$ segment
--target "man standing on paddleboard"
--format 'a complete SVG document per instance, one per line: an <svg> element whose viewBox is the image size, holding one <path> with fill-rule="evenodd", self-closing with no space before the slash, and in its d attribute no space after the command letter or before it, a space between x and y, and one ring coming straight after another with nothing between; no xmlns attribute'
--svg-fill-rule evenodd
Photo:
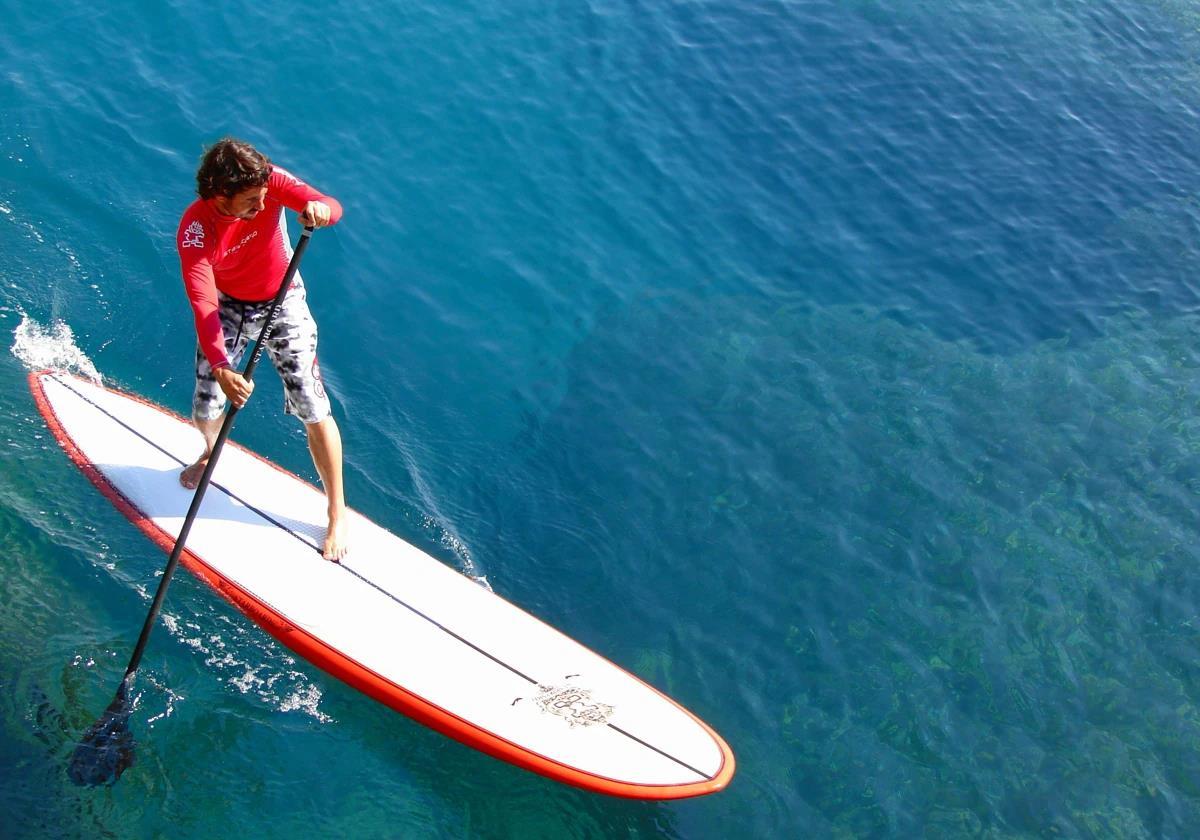
<svg viewBox="0 0 1200 840"><path fill-rule="evenodd" d="M206 151L196 176L199 198L187 208L178 227L177 242L185 288L194 313L197 336L193 421L207 443L204 454L180 474L183 487L196 487L219 433L227 398L240 408L254 388L236 369L244 351L256 341L292 256L282 210L295 210L302 225L320 227L335 224L342 216L342 205L275 165L248 143L225 137ZM322 553L326 559L340 560L347 550L340 436L320 374L316 353L317 328L309 310L299 272L279 308L265 347L285 387L285 411L304 422L313 459L326 493L329 520Z"/></svg>

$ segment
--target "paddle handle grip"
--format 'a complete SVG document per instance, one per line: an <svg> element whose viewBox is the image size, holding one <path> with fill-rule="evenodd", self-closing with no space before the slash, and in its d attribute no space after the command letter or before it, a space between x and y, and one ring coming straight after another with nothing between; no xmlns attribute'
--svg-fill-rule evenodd
<svg viewBox="0 0 1200 840"><path fill-rule="evenodd" d="M203 473L196 487L192 501L159 583L149 612L143 626L120 687L119 696L126 694L131 675L137 670L152 629L161 610L166 592L211 479L220 453L230 433L238 407L231 404L213 446ZM289 289L314 230L312 226L305 226L285 273L279 289L268 311L261 331L242 374L247 381L251 380L271 330L276 313Z"/></svg>

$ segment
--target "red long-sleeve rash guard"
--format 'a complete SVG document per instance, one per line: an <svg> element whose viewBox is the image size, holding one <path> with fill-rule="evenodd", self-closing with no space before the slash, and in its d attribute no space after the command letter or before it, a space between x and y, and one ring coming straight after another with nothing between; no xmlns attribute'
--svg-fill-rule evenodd
<svg viewBox="0 0 1200 840"><path fill-rule="evenodd" d="M317 191L277 165L268 179L265 208L249 221L218 213L212 199L197 199L184 213L177 232L177 244L185 289L193 309L200 348L213 369L228 365L218 311L218 290L233 298L250 301L271 300L278 291L289 261L280 220L284 207L301 213L309 201L322 201L331 208L331 225L341 218L343 211L339 201Z"/></svg>

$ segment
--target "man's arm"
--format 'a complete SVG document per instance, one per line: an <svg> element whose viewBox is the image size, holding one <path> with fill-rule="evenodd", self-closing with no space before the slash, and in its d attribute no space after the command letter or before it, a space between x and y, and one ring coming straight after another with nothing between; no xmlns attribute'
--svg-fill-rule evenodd
<svg viewBox="0 0 1200 840"><path fill-rule="evenodd" d="M307 202L304 210L300 214L300 221L303 225L318 228L332 224L332 208L324 201L318 199Z"/></svg>
<svg viewBox="0 0 1200 840"><path fill-rule="evenodd" d="M227 398L240 409L253 391L253 382L247 380L231 366L225 354L224 339L219 317L217 293L211 267L207 260L202 258L194 261L184 268L184 283L194 314L199 345L210 365L215 379Z"/></svg>
<svg viewBox="0 0 1200 840"><path fill-rule="evenodd" d="M320 227L336 224L344 213L340 203L333 197L323 194L280 167L275 167L268 183L269 194L285 206L299 213L302 224Z"/></svg>
<svg viewBox="0 0 1200 840"><path fill-rule="evenodd" d="M197 337L201 349L212 368L228 367L229 363L225 355L223 335L218 313L218 297L211 259L211 249L216 235L190 212L184 215L177 233L177 247L185 291L193 311Z"/></svg>

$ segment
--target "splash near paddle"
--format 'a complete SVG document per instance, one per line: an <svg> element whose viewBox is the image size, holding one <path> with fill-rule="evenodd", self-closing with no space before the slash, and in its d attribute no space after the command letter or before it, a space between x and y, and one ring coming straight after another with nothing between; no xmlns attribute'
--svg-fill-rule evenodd
<svg viewBox="0 0 1200 840"><path fill-rule="evenodd" d="M631 798L670 799L708 794L724 788L734 773L734 757L723 739L697 717L644 682L351 510L352 554L339 564L320 557L326 514L325 496L318 489L231 441L213 471L210 488L196 514L179 561L259 626L299 655L367 695L460 742L534 772L585 789ZM201 439L186 420L145 400L66 373L41 370L29 376L34 398L52 433L76 465L115 506L165 551L174 547L194 494L179 485L178 472L193 460ZM89 780L124 767L88 768Z"/></svg>

